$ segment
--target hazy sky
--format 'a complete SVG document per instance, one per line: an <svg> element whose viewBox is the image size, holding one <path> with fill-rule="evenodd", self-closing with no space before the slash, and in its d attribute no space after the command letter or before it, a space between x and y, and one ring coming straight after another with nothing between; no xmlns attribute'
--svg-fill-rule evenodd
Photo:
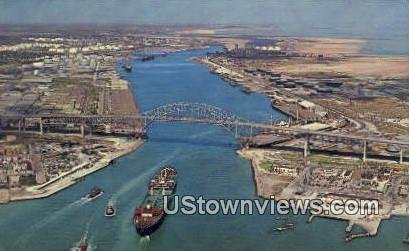
<svg viewBox="0 0 409 251"><path fill-rule="evenodd" d="M398 30L400 35L409 36L409 0L272 0L0 0L0 23L113 23L158 24L264 24L275 26L281 32L295 33L317 29L329 29L341 33L345 30L346 32L358 35L362 33L368 36L375 36L385 32L392 35L394 31Z"/></svg>

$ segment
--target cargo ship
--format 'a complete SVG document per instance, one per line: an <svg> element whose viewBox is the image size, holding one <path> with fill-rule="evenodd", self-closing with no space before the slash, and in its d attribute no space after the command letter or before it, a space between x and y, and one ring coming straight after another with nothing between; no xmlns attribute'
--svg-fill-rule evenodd
<svg viewBox="0 0 409 251"><path fill-rule="evenodd" d="M177 183L176 181L177 173L173 167L167 166L161 169L151 180L148 187L148 192L145 197L141 205L135 209L133 219L136 230L141 236L149 235L156 231L160 226L164 220L166 214L164 210L164 196L167 195L167 202L170 203L172 202L172 196L175 191Z"/></svg>

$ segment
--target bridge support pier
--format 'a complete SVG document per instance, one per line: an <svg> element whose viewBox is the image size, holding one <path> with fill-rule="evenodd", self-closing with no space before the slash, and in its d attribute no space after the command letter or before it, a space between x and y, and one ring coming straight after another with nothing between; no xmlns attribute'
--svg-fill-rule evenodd
<svg viewBox="0 0 409 251"><path fill-rule="evenodd" d="M307 157L309 153L309 140L308 136L305 140L304 145L304 158L308 158Z"/></svg>
<svg viewBox="0 0 409 251"><path fill-rule="evenodd" d="M84 124L82 124L80 125L81 137L85 137L85 131Z"/></svg>
<svg viewBox="0 0 409 251"><path fill-rule="evenodd" d="M44 132L43 129L43 123L41 118L39 124L40 129L40 133L42 136Z"/></svg>
<svg viewBox="0 0 409 251"><path fill-rule="evenodd" d="M367 142L368 141L364 140L363 151L363 162L366 162L367 152Z"/></svg>
<svg viewBox="0 0 409 251"><path fill-rule="evenodd" d="M238 122L236 119L235 124L235 138L239 137L238 136Z"/></svg>
<svg viewBox="0 0 409 251"><path fill-rule="evenodd" d="M401 147L400 152L400 159L399 163L402 164L403 164L403 150Z"/></svg>
<svg viewBox="0 0 409 251"><path fill-rule="evenodd" d="M299 113L298 106L297 104L296 117L296 123L298 123L299 119Z"/></svg>

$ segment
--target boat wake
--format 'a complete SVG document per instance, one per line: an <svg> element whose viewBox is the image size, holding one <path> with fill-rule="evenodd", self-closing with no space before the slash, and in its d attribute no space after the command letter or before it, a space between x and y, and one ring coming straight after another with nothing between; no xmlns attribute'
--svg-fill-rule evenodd
<svg viewBox="0 0 409 251"><path fill-rule="evenodd" d="M103 195L105 193L101 191L100 194L99 194L96 196L92 198L90 198L86 196L82 197L79 201L80 201L80 205L83 205L94 200L99 197Z"/></svg>
<svg viewBox="0 0 409 251"><path fill-rule="evenodd" d="M183 149L179 148L177 149L176 149L169 155L151 168L142 173L133 179L124 184L117 192L112 195L111 200L116 201L117 201L120 196L124 194L126 194L133 189L138 186L142 184L140 183L145 180L153 174L159 167L164 165L168 163L171 160L178 156L179 156Z"/></svg>
<svg viewBox="0 0 409 251"><path fill-rule="evenodd" d="M75 201L60 209L51 214L51 216L49 213L48 217L43 218L42 220L32 226L32 228L36 230L41 228L47 225L51 222L58 219L61 215L62 216L70 211L75 210L79 208L84 204L85 204L82 199L78 199L80 200Z"/></svg>
<svg viewBox="0 0 409 251"><path fill-rule="evenodd" d="M130 191L135 187L141 184L139 183L144 180L151 172L152 174L154 170L150 169L146 171L140 174L140 175L124 184L119 190L112 195L111 200L113 201L117 201L120 196L124 194L126 194Z"/></svg>
<svg viewBox="0 0 409 251"><path fill-rule="evenodd" d="M150 242L150 236L148 235L145 236L140 238L139 243L142 249L143 249L143 248L148 246Z"/></svg>
<svg viewBox="0 0 409 251"><path fill-rule="evenodd" d="M115 199L112 197L108 200L108 204L115 205L117 204L117 199Z"/></svg>
<svg viewBox="0 0 409 251"><path fill-rule="evenodd" d="M27 229L27 232L22 234L16 243L17 245L21 245L24 246L27 241L35 234L41 229L45 227L55 221L56 221L68 213L78 209L87 202L85 201L81 198L54 212L55 213L48 214L48 216L44 218L32 225Z"/></svg>
<svg viewBox="0 0 409 251"><path fill-rule="evenodd" d="M90 220L87 222L86 229L81 238L81 240L74 244L74 246L69 250L72 251L81 251L85 249L83 248L87 248L84 250L89 251L96 250L97 246L91 243L94 242L88 237L90 224L93 218L93 215Z"/></svg>
<svg viewBox="0 0 409 251"><path fill-rule="evenodd" d="M80 249L78 249L79 244L84 241L87 243L87 247L86 251L90 251L95 250L97 249L97 245L94 244L94 241L92 235L90 239L89 235L90 227L92 222L93 222L96 215L96 213L95 213L91 215L86 223L85 228L85 229L82 235L81 240L76 243L75 243L74 247L69 250L74 251L83 251Z"/></svg>

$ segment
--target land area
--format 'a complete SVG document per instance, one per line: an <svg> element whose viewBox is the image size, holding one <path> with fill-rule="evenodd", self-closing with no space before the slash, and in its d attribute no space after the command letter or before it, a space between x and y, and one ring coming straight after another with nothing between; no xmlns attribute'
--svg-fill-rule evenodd
<svg viewBox="0 0 409 251"><path fill-rule="evenodd" d="M181 38L162 34L163 29L156 27L104 27L83 25L72 27L49 26L45 25L21 26L1 26L0 39L0 114L2 115L0 135L0 203L18 200L44 198L80 181L87 175L109 165L117 158L133 151L144 142L145 128L139 121L129 120L127 116L137 116L139 111L131 85L120 77L120 70L129 71L125 66L136 60L150 60L174 51L203 47L208 43L201 40ZM87 116L94 116L91 119L86 120ZM38 118L24 119L29 116ZM111 117L120 118L115 120Z"/></svg>
<svg viewBox="0 0 409 251"><path fill-rule="evenodd" d="M264 130L244 141L244 148L238 151L240 155L251 160L257 195L269 199L273 196L277 199L321 199L327 208L335 200L377 200L381 206L378 214L349 215L345 213L339 215L327 214L312 215L310 221L315 216L349 221L345 237L348 242L355 238L376 235L382 220L388 219L393 215L409 215L409 168L406 156L409 131L409 56L372 55L363 52L366 41L361 39L312 38L253 36L253 37L234 35L229 38L223 37L221 41L227 49L223 52L210 54L197 60L207 66L231 85L241 89L245 93L257 92L262 93L271 98L272 107L281 111L289 116L289 120L280 122L275 126L304 129L308 132L327 132L335 134L388 139L406 142L404 145L384 144L377 142L346 140L340 138L330 139L299 134L291 135L282 134L279 130ZM202 34L218 34L220 30L216 29L212 32L196 31ZM355 229L357 225L361 231Z"/></svg>
<svg viewBox="0 0 409 251"><path fill-rule="evenodd" d="M363 52L366 41L362 39L276 37L263 34L265 27L217 26L79 26L67 27L38 25L29 27L4 26L0 34L0 114L8 116L1 121L0 164L0 201L5 201L46 197L79 181L82 177L107 165L114 159L132 151L142 144L145 134L143 124L124 119L113 122L109 116L139 115L139 110L130 84L119 76L120 68L135 60L144 60L144 55L166 56L170 52L216 45L222 46L224 50L195 59L230 84L246 93L258 92L270 97L272 107L288 115L288 121L271 121L271 129L256 130L252 136L240 139L244 148L237 153L251 160L257 194L267 199L273 195L277 198L318 198L329 203L336 199L375 199L383 206L378 215L313 215L349 221L346 239L376 234L381 221L397 214L409 215L409 174L407 151L409 143L409 57L371 55ZM48 116L56 114L68 116L99 116L104 119L84 123L78 120L40 119L21 121L21 116ZM354 225L361 226L366 232L357 234L350 233Z"/></svg>

